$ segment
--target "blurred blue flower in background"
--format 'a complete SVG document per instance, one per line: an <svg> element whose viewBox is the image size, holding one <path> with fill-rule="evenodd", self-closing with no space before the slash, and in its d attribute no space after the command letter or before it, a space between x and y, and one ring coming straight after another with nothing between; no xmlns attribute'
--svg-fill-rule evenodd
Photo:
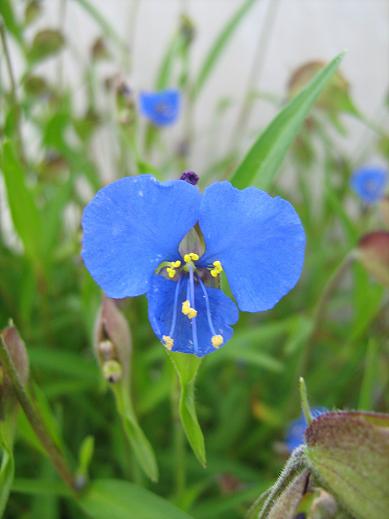
<svg viewBox="0 0 389 519"><path fill-rule="evenodd" d="M388 174L383 168L375 167L363 167L354 172L351 178L351 187L364 203L373 204L379 201L384 195L386 186L388 182Z"/></svg>
<svg viewBox="0 0 389 519"><path fill-rule="evenodd" d="M159 183L151 174L119 179L100 190L85 209L82 222L84 234L82 256L91 275L110 298L122 298L147 294L149 309L149 320L156 335L169 350L191 353L201 357L217 349L229 340L233 332L231 326L239 319L236 304L220 290L220 275L224 271L240 310L254 312L269 310L297 283L303 267L305 244L305 233L299 218L293 207L280 197L272 197L257 188L236 189L227 181L215 183L207 188L202 195L193 184L180 180Z"/></svg>
<svg viewBox="0 0 389 519"><path fill-rule="evenodd" d="M149 93L143 92L140 95L140 109L143 115L156 125L159 126L167 126L173 124L177 119L179 114L181 99L180 92L176 89L168 89L162 91Z"/></svg>
<svg viewBox="0 0 389 519"><path fill-rule="evenodd" d="M307 423L303 414L301 414L299 418L291 422L287 432L285 441L287 446L288 452L291 453L295 449L304 443L304 434L307 427ZM316 418L322 414L326 413L328 410L323 407L317 407L311 409L312 418Z"/></svg>

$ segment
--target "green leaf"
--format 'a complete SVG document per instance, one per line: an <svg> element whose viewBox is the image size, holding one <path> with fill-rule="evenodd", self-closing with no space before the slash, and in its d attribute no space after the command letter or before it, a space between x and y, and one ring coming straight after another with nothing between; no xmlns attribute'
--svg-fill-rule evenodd
<svg viewBox="0 0 389 519"><path fill-rule="evenodd" d="M6 506L13 481L15 468L13 452L13 446L14 414L0 424L0 447L2 451L1 455L0 476L0 518L2 517Z"/></svg>
<svg viewBox="0 0 389 519"><path fill-rule="evenodd" d="M83 496L79 499L79 504L86 514L94 519L127 519L130 517L138 519L190 519L189 515L177 508L166 500L141 487L125 481L109 479L102 479L93 482Z"/></svg>
<svg viewBox="0 0 389 519"><path fill-rule="evenodd" d="M193 355L168 352L168 355L176 371L180 387L180 392L178 406L181 423L189 443L192 448L194 453L202 466L206 466L206 457L203 433L199 424L196 411L194 394L195 380L199 367L201 363L201 359Z"/></svg>
<svg viewBox="0 0 389 519"><path fill-rule="evenodd" d="M139 425L127 388L124 384L119 383L112 386L112 388L115 398L118 411L122 419L123 428L137 460L140 466L148 477L154 482L158 480L158 468L154 452L150 443Z"/></svg>
<svg viewBox="0 0 389 519"><path fill-rule="evenodd" d="M17 20L14 13L11 0L0 0L0 14L6 28L12 35L18 43L22 48L24 47L23 34L21 24Z"/></svg>
<svg viewBox="0 0 389 519"><path fill-rule="evenodd" d="M285 106L261 134L246 155L232 176L231 181L236 188L244 188L252 184L264 189L268 189L274 179L287 152L309 111L326 85L337 69L343 57L343 52L335 58L313 78L309 84L294 98Z"/></svg>
<svg viewBox="0 0 389 519"><path fill-rule="evenodd" d="M368 343L365 359L365 369L360 392L358 408L361 410L368 410L372 408L374 404L374 390L377 383L378 376L379 350L377 341L375 339L371 338Z"/></svg>
<svg viewBox="0 0 389 519"><path fill-rule="evenodd" d="M43 232L42 223L39 212L32 193L25 181L25 172L22 165L18 159L14 147L10 141L5 141L3 145L0 160L0 164L4 177L8 201L14 226L24 245L26 254L38 265L41 257Z"/></svg>
<svg viewBox="0 0 389 519"><path fill-rule="evenodd" d="M191 93L192 99L195 99L199 94L203 88L212 71L216 65L224 50L236 30L246 15L256 2L256 0L245 0L243 3L227 22L217 37L201 65L200 70L194 83Z"/></svg>

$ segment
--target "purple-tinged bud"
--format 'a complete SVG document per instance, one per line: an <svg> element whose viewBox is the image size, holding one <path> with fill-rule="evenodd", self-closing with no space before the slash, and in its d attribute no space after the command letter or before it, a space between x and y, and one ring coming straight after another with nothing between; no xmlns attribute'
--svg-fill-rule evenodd
<svg viewBox="0 0 389 519"><path fill-rule="evenodd" d="M96 38L92 45L90 49L90 54L93 61L101 61L109 58L110 56L104 41L103 37L99 36L101 37Z"/></svg>
<svg viewBox="0 0 389 519"><path fill-rule="evenodd" d="M41 0L30 0L27 4L24 11L24 23L26 26L32 23L41 15L42 11L42 4Z"/></svg>
<svg viewBox="0 0 389 519"><path fill-rule="evenodd" d="M131 352L131 336L129 326L126 319L118 308L114 300L104 297L96 319L94 334L94 345L95 353L100 365L104 378L109 382L114 383L121 379L125 379L128 377Z"/></svg>
<svg viewBox="0 0 389 519"><path fill-rule="evenodd" d="M1 339L11 359L22 384L24 385L27 383L29 375L29 361L25 345L16 327L11 325L2 330L1 335ZM11 410L15 408L16 403L16 399L13 393L11 382L0 364L0 419L3 419Z"/></svg>
<svg viewBox="0 0 389 519"><path fill-rule="evenodd" d="M388 489L389 473L389 415L366 412L329 412L318 417L310 425L306 431L306 456L313 472L325 489L335 496L341 505L354 516L363 519L386 519L389 508L389 493Z"/></svg>
<svg viewBox="0 0 389 519"><path fill-rule="evenodd" d="M34 62L42 61L56 54L61 51L65 44L65 40L63 34L55 29L45 29L38 32L35 36L32 43L31 47L29 51L29 59Z"/></svg>
<svg viewBox="0 0 389 519"><path fill-rule="evenodd" d="M359 241L356 252L356 257L364 266L371 275L379 282L386 286L389 286L389 232L385 231L376 231L364 235Z"/></svg>
<svg viewBox="0 0 389 519"><path fill-rule="evenodd" d="M181 180L185 181L193 185L197 185L197 184L199 180L199 176L193 171L184 171L180 177L180 181Z"/></svg>

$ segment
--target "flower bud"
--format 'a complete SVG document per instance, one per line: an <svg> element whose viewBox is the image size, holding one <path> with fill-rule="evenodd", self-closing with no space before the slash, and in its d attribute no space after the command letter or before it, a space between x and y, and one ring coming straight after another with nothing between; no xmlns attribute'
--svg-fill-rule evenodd
<svg viewBox="0 0 389 519"><path fill-rule="evenodd" d="M27 353L24 342L20 336L16 326L11 325L2 330L1 335L1 339L11 358L15 368L23 385L27 384L29 373L29 362ZM0 364L0 394L1 418L14 407L16 401L12 391L11 383Z"/></svg>
<svg viewBox="0 0 389 519"><path fill-rule="evenodd" d="M121 380L123 373L123 371L121 366L118 361L113 360L109 360L109 361L103 363L102 366L102 372L104 377L106 381L113 384L116 383Z"/></svg>
<svg viewBox="0 0 389 519"><path fill-rule="evenodd" d="M332 77L328 85L319 98L316 104L318 108L331 113L342 112L350 113L355 115L357 111L353 104L350 94L350 87L348 81L338 70ZM293 97L303 89L326 64L325 62L318 60L312 60L302 65L295 69L290 78L288 84L288 96Z"/></svg>
<svg viewBox="0 0 389 519"><path fill-rule="evenodd" d="M100 37L96 38L91 47L90 52L91 59L94 61L101 61L106 59L109 58L109 53L105 44L105 43L104 39L100 36Z"/></svg>
<svg viewBox="0 0 389 519"><path fill-rule="evenodd" d="M364 266L369 273L379 282L386 286L389 286L389 232L385 231L376 231L367 234L361 238L358 244L356 252L356 257Z"/></svg>
<svg viewBox="0 0 389 519"><path fill-rule="evenodd" d="M24 21L25 25L29 25L32 23L41 15L42 11L42 5L41 0L30 0L27 4L24 11Z"/></svg>
<svg viewBox="0 0 389 519"><path fill-rule="evenodd" d="M118 308L114 300L104 297L96 320L94 335L94 349L105 379L112 383L114 383L123 378L126 379L128 376L131 351L131 336L129 327L126 319Z"/></svg>
<svg viewBox="0 0 389 519"><path fill-rule="evenodd" d="M311 423L306 432L306 456L313 472L327 490L353 515L361 519L386 519L389 508L389 494L388 490L389 472L389 415L366 412L330 412L320 416Z"/></svg>
<svg viewBox="0 0 389 519"><path fill-rule="evenodd" d="M38 32L35 36L31 45L29 53L29 57L31 61L35 62L44 60L58 53L64 47L65 41L64 37L62 33L56 30L52 29L45 29Z"/></svg>

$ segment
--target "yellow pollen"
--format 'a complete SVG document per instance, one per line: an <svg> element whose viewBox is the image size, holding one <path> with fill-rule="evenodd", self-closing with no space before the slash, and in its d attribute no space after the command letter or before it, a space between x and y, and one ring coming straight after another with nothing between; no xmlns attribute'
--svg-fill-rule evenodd
<svg viewBox="0 0 389 519"><path fill-rule="evenodd" d="M188 253L184 255L184 259L185 263L190 263L192 261L197 261L199 259L199 255L195 253Z"/></svg>
<svg viewBox="0 0 389 519"><path fill-rule="evenodd" d="M182 313L188 317L190 319L192 319L197 316L197 311L193 308L191 308L189 300L185 300L182 304Z"/></svg>
<svg viewBox="0 0 389 519"><path fill-rule="evenodd" d="M162 341L166 348L170 351L171 351L174 345L174 339L169 336L164 335L162 338Z"/></svg>
<svg viewBox="0 0 389 519"><path fill-rule="evenodd" d="M181 265L181 261L179 260L171 262L169 262L167 264L166 272L167 272L169 278L172 279L175 277L176 273L176 269L178 269Z"/></svg>
<svg viewBox="0 0 389 519"><path fill-rule="evenodd" d="M215 335L211 337L212 346L217 349L218 348L223 344L224 340L222 335Z"/></svg>
<svg viewBox="0 0 389 519"><path fill-rule="evenodd" d="M213 267L210 271L211 276L215 278L223 271L223 268L220 261L218 260L217 260L213 262Z"/></svg>

